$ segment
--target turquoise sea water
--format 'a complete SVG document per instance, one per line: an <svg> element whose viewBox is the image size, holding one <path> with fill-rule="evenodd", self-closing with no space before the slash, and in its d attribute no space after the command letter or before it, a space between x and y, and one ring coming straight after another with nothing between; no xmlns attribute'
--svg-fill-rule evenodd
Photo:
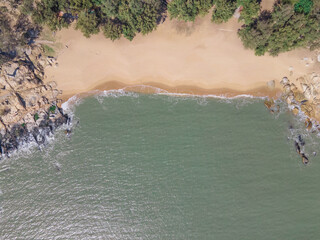
<svg viewBox="0 0 320 240"><path fill-rule="evenodd" d="M313 157L310 153L319 150L319 138L307 132L299 121L290 115L283 106L280 114L272 115L263 107L263 100L243 98L226 100L198 97L175 97L171 96L116 93L88 98L74 108L75 120L80 122L74 127L72 135L67 138L61 130L52 142L40 151L35 149L27 153L21 153L0 163L0 239L184 239L250 240L279 239L283 240L320 239L320 160L318 156ZM304 167L294 148L293 140L300 133L306 141L306 151L310 158L310 164Z"/></svg>

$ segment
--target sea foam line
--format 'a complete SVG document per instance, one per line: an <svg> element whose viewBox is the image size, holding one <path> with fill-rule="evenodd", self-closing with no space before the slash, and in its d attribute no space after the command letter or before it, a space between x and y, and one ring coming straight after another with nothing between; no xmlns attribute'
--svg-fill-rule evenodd
<svg viewBox="0 0 320 240"><path fill-rule="evenodd" d="M255 99L260 99L264 100L268 98L267 96L260 97L247 94L240 94L232 97L224 95L207 94L205 95L185 93L179 93L169 92L166 90L148 85L133 85L135 86L130 86L119 89L101 90L95 90L88 92L88 95L91 95L99 97L121 97L123 96L138 97L139 93L134 91L126 90L129 88L136 88L136 87L144 89L150 88L156 91L150 95L161 95L181 97L185 97L208 98L223 99L228 100L244 98ZM72 111L74 106L78 106L83 101L79 94L76 94L63 103L61 106L63 110L68 112Z"/></svg>

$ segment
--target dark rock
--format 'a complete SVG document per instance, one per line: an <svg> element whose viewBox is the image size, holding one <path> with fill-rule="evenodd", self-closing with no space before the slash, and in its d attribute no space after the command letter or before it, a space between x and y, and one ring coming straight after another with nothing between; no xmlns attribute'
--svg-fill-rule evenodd
<svg viewBox="0 0 320 240"><path fill-rule="evenodd" d="M301 156L303 164L306 165L309 163L309 160L307 156L303 153L302 152Z"/></svg>
<svg viewBox="0 0 320 240"><path fill-rule="evenodd" d="M299 155L301 154L301 148L298 142L296 140L295 142L295 146L296 150Z"/></svg>
<svg viewBox="0 0 320 240"><path fill-rule="evenodd" d="M303 139L301 135L299 135L298 138L298 140L301 146L304 146L305 145L305 141Z"/></svg>

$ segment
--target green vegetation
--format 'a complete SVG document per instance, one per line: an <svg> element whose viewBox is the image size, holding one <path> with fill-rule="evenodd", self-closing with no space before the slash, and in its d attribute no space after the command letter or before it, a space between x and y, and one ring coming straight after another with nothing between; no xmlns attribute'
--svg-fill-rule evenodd
<svg viewBox="0 0 320 240"><path fill-rule="evenodd" d="M54 105L50 106L49 111L49 112L54 113L55 113L56 107L57 106Z"/></svg>
<svg viewBox="0 0 320 240"><path fill-rule="evenodd" d="M43 44L42 46L44 51L44 53L46 56L50 56L51 57L55 56L55 50L51 47L47 45Z"/></svg>
<svg viewBox="0 0 320 240"><path fill-rule="evenodd" d="M274 10L271 12L262 12L260 16L253 22L239 30L238 33L245 47L254 50L256 55L263 55L267 52L273 56L275 56L282 52L289 51L298 47L308 47L312 50L320 47L320 6L316 5L310 10L309 14L305 14L305 12L295 11L295 5L288 3L284 4L280 2L274 6Z"/></svg>
<svg viewBox="0 0 320 240"><path fill-rule="evenodd" d="M239 20L239 21L243 20L246 25L250 24L259 14L260 10L260 3L256 0L238 0L238 5L243 7L242 8L241 14Z"/></svg>
<svg viewBox="0 0 320 240"><path fill-rule="evenodd" d="M213 11L212 17L212 21L216 23L219 23L226 22L232 17L234 13L237 8L237 2L233 0L216 0L215 3L215 7Z"/></svg>
<svg viewBox="0 0 320 240"><path fill-rule="evenodd" d="M41 25L48 26L52 32L69 26L75 21L75 28L79 30L87 37L102 31L105 37L114 41L123 37L132 40L138 32L144 35L156 29L158 24L164 20L167 10L171 18L194 22L197 16L203 16L212 10L212 21L216 23L228 22L238 7L240 14L239 21L245 23L238 33L245 47L254 50L256 55L261 55L268 53L275 56L282 52L289 51L298 47L307 47L312 50L320 47L320 0L277 0L272 11L260 11L260 0L173 0L169 1L163 0L36 0L4 0L6 5L0 8L0 65L16 56L23 54L26 46L37 38L41 30ZM43 45L44 54L48 56L54 56L55 52L52 46Z"/></svg>
<svg viewBox="0 0 320 240"><path fill-rule="evenodd" d="M294 8L295 12L309 14L311 10L313 5L313 1L311 0L299 0L294 6Z"/></svg>
<svg viewBox="0 0 320 240"><path fill-rule="evenodd" d="M11 0L6 2L6 6L0 7L0 65L8 61L16 56L22 55L25 47L34 39L39 35L40 29L36 24L32 23L28 17L23 13L19 11L19 5L16 0Z"/></svg>
<svg viewBox="0 0 320 240"><path fill-rule="evenodd" d="M35 22L47 25L53 30L60 29L64 27L68 27L72 21L76 20L76 29L78 29L87 37L98 33L102 29L106 37L114 40L120 38L122 35L131 41L135 37L136 33L146 34L154 30L161 19L162 15L166 8L166 0L42 0L36 3L36 8L32 15Z"/></svg>
<svg viewBox="0 0 320 240"><path fill-rule="evenodd" d="M122 35L122 25L118 22L114 21L110 19L104 24L103 28L103 32L106 38L110 38L112 40L120 39Z"/></svg>
<svg viewBox="0 0 320 240"><path fill-rule="evenodd" d="M34 118L35 122L36 121L40 118L39 117L38 113L35 113Z"/></svg>
<svg viewBox="0 0 320 240"><path fill-rule="evenodd" d="M170 15L171 18L176 18L180 20L189 21L194 21L195 19L198 15L203 16L209 12L213 5L213 0L172 0L168 5L168 11Z"/></svg>

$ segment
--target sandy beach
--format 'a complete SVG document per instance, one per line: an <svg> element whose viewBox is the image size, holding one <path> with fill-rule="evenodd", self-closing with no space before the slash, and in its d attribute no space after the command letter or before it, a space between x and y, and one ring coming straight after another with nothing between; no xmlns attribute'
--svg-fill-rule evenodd
<svg viewBox="0 0 320 240"><path fill-rule="evenodd" d="M207 17L197 19L194 24L168 19L153 32L145 36L139 35L131 42L123 38L113 42L101 34L93 36L89 39L83 37L81 32L76 31L72 28L66 29L56 33L56 38L63 46L58 55L58 67L51 67L46 69L46 81L56 81L59 89L63 91L63 100L74 95L97 89L104 90L121 88L130 86L145 85L161 88L171 92L180 92L200 94L224 94L228 96L240 94L265 95L272 95L276 94L281 78L285 76L293 79L311 72L318 66L314 63L316 55L308 50L302 49L282 54L277 57L266 56L260 57L255 56L253 51L245 49L237 35L237 30L241 25L234 18L227 23L218 25L211 23L209 14ZM276 80L276 90L270 91L267 87L267 81Z"/></svg>

